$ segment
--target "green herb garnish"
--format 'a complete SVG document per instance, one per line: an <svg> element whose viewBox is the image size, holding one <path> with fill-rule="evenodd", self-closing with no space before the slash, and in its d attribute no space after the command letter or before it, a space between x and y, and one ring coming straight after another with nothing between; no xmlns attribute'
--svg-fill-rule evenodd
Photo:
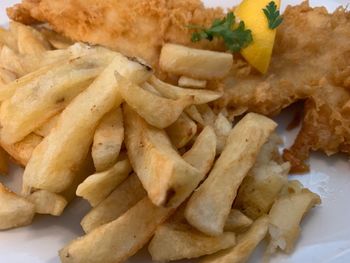
<svg viewBox="0 0 350 263"><path fill-rule="evenodd" d="M263 11L266 16L268 20L268 25L270 29L274 29L278 27L282 22L283 21L283 17L281 16L279 11L277 8L277 6L274 1L271 1L266 7Z"/></svg>
<svg viewBox="0 0 350 263"><path fill-rule="evenodd" d="M212 23L212 26L208 29L200 26L192 25L188 26L199 31L192 34L192 42L197 42L203 39L208 39L206 40L212 41L215 37L223 39L228 49L233 52L239 52L243 48L249 45L253 40L251 30L245 28L244 22L242 21L235 27L235 17L233 13L229 12L226 17L221 20L217 19Z"/></svg>

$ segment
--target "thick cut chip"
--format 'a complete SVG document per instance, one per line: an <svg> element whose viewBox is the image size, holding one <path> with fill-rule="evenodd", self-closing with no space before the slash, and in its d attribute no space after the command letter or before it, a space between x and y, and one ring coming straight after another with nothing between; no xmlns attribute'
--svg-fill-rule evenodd
<svg viewBox="0 0 350 263"><path fill-rule="evenodd" d="M59 252L62 263L94 263L99 262L108 263L123 262L128 258L133 255L147 243L154 233L157 227L165 221L175 210L171 208L164 208L156 206L146 197L117 219L107 224L101 226L95 229L86 235L73 241Z"/></svg>
<svg viewBox="0 0 350 263"><path fill-rule="evenodd" d="M0 69L0 88L1 88L5 85L17 79L17 75L12 72L8 70L1 68Z"/></svg>
<svg viewBox="0 0 350 263"><path fill-rule="evenodd" d="M215 159L216 153L216 137L214 131L210 126L206 126L198 136L196 140L191 149L186 152L182 157L188 163L199 170L201 174L201 180L203 180L205 176L211 169Z"/></svg>
<svg viewBox="0 0 350 263"><path fill-rule="evenodd" d="M206 88L207 84L207 81L205 80L201 80L189 78L190 77L181 76L178 81L178 84L180 87L191 88L203 89Z"/></svg>
<svg viewBox="0 0 350 263"><path fill-rule="evenodd" d="M155 205L170 206L175 206L182 202L199 183L199 171L184 160L174 149L165 131L153 127L148 124L134 111L128 105L124 105L125 133L125 142L131 164L147 192L149 197Z"/></svg>
<svg viewBox="0 0 350 263"><path fill-rule="evenodd" d="M116 164L106 171L94 174L88 177L84 182L80 184L76 192L77 196L80 196L87 200L94 207L98 205L102 201L119 185L127 178L132 170L132 168L128 159L124 159L116 163Z"/></svg>
<svg viewBox="0 0 350 263"><path fill-rule="evenodd" d="M0 139L0 143L2 148L10 155L13 160L22 166L26 166L30 159L34 150L41 142L43 138L43 137L37 135L33 133L32 133L27 136L21 141L14 144L9 144L1 139L1 136Z"/></svg>
<svg viewBox="0 0 350 263"><path fill-rule="evenodd" d="M207 103L219 99L223 94L222 92L209 90L187 89L172 85L164 82L158 79L154 76L152 76L150 80L150 82L159 93L166 97L170 99L178 99L185 98L191 96L193 96L194 99L193 104L194 104L198 105Z"/></svg>
<svg viewBox="0 0 350 263"><path fill-rule="evenodd" d="M188 203L185 214L186 218L190 224L199 230L209 235L220 235L223 231L225 222L229 214L238 189L246 175L253 166L261 148L267 140L276 127L276 123L270 119L261 115L250 113L245 116L232 130L227 140L227 144L224 150L215 164L208 177L200 187L193 194Z"/></svg>
<svg viewBox="0 0 350 263"><path fill-rule="evenodd" d="M124 138L124 129L122 111L120 107L114 109L108 113L103 117L96 130L93 138L92 155L95 167L97 172L103 171L108 169L115 164L118 158L120 151Z"/></svg>
<svg viewBox="0 0 350 263"><path fill-rule="evenodd" d="M49 43L41 33L35 29L29 26L23 25L23 24L12 21L10 23L10 31L16 36L17 40L17 45L19 53L24 54L31 54L40 53L51 49L51 47Z"/></svg>
<svg viewBox="0 0 350 263"><path fill-rule="evenodd" d="M192 96L188 96L175 100L162 97L156 95L127 80L116 73L116 78L122 83L123 83L120 87L120 91L126 103L150 124L158 128L162 129L168 127L176 121L187 106L192 105L194 100Z"/></svg>
<svg viewBox="0 0 350 263"><path fill-rule="evenodd" d="M73 43L73 41L58 33L50 29L43 27L39 27L38 29L40 32L54 48L59 49L65 49L72 45Z"/></svg>
<svg viewBox="0 0 350 263"><path fill-rule="evenodd" d="M97 206L92 209L81 221L81 225L86 233L90 232L94 229L100 226L110 222L116 219L122 215L128 210L132 207L138 202L146 196L146 192L143 188L141 183L136 174L134 174L129 177L118 187L104 200Z"/></svg>
<svg viewBox="0 0 350 263"><path fill-rule="evenodd" d="M185 111L188 115L193 120L202 125L205 126L205 123L200 112L199 112L197 107L194 105L192 105L188 107L185 110Z"/></svg>
<svg viewBox="0 0 350 263"><path fill-rule="evenodd" d="M236 209L232 209L230 212L228 217L225 223L224 230L227 231L239 232L243 231L249 227L253 222L252 220L240 211Z"/></svg>
<svg viewBox="0 0 350 263"><path fill-rule="evenodd" d="M206 257L199 262L201 263L243 263L247 261L252 253L259 243L263 240L267 233L268 229L269 220L267 216L262 216L254 222L248 231L241 235L237 239L237 244L233 248L221 251L215 254Z"/></svg>
<svg viewBox="0 0 350 263"><path fill-rule="evenodd" d="M278 151L278 139L277 135L272 135L269 140L262 148L260 153L254 166L247 177L243 181L236 198L234 206L244 212L248 216L254 219L258 218L264 214L268 214L272 206L282 189L288 183L288 176L290 169L290 165L288 162L284 163L278 161L282 158Z"/></svg>
<svg viewBox="0 0 350 263"><path fill-rule="evenodd" d="M217 118L216 114L214 112L211 107L207 104L201 104L203 105L198 105L196 106L199 113L200 113L203 120L205 124L205 125L209 125L214 127L214 124Z"/></svg>
<svg viewBox="0 0 350 263"><path fill-rule="evenodd" d="M54 193L49 192L45 190L38 190L27 197L28 200L32 202L35 206L35 212L39 214L49 214L55 216L60 216L63 212L65 208L68 203L66 199L62 196Z"/></svg>
<svg viewBox="0 0 350 263"><path fill-rule="evenodd" d="M8 161L8 156L4 150L5 149L0 148L0 175L4 175L8 174L8 163L9 159Z"/></svg>
<svg viewBox="0 0 350 263"><path fill-rule="evenodd" d="M149 245L148 249L154 261L164 262L183 259L188 259L200 257L206 255L215 253L221 250L229 248L234 246L236 242L235 234L232 232L226 232L217 237L208 236L202 233L185 223L171 222L167 222L157 228L155 235Z"/></svg>
<svg viewBox="0 0 350 263"><path fill-rule="evenodd" d="M14 94L10 99L3 101L0 111L0 120L2 125L1 136L3 140L9 143L14 143L19 141L27 135L39 127L49 119L61 111L80 93L85 89L104 68L111 58L104 58L104 55L99 55L95 57L87 56L79 58L62 65L59 65L33 81L17 89Z"/></svg>
<svg viewBox="0 0 350 263"><path fill-rule="evenodd" d="M44 137L48 136L52 129L56 126L58 121L60 117L60 114L56 114L56 115L52 117L43 124L37 129L33 132L36 134L40 136Z"/></svg>
<svg viewBox="0 0 350 263"><path fill-rule="evenodd" d="M19 196L12 192L0 183L0 230L3 230L22 226L29 225L32 221L35 214L35 206L29 201L24 198Z"/></svg>
<svg viewBox="0 0 350 263"><path fill-rule="evenodd" d="M34 151L32 156L24 172L24 180L25 184L34 188L42 189L58 193L62 192L70 186L73 181L77 171L80 167L82 162L86 157L93 140L94 131L102 118L105 114L122 103L122 98L119 92L120 84L113 74L117 70L126 77L136 81L146 81L151 73L149 68L137 62L128 59L120 54L116 53L116 56L111 63L102 73L85 91L78 95L72 103L63 111L55 129L46 137Z"/></svg>
<svg viewBox="0 0 350 263"><path fill-rule="evenodd" d="M177 121L176 121L166 129L166 131L171 141L175 147L179 149L187 145L197 133L197 126L195 122L187 116L188 115L184 113L182 114L181 114Z"/></svg>
<svg viewBox="0 0 350 263"><path fill-rule="evenodd" d="M221 113L217 116L217 117L214 123L214 128L217 138L217 153L220 154L223 150L226 144L226 141L229 134L232 129L233 124Z"/></svg>
<svg viewBox="0 0 350 263"><path fill-rule="evenodd" d="M13 50L13 51L18 52L17 40L15 36L10 31L5 29L1 27L0 28L0 46L4 45L7 46Z"/></svg>
<svg viewBox="0 0 350 263"><path fill-rule="evenodd" d="M205 50L196 49L174 44L166 44L162 47L159 64L162 70L167 72L199 79L216 79L225 77L231 69L233 64L233 58L232 54Z"/></svg>
<svg viewBox="0 0 350 263"><path fill-rule="evenodd" d="M321 203L320 197L307 189L303 189L299 192L290 194L283 196L274 203L269 214L270 222L269 230L270 240L267 252L270 254L274 252L278 249L280 249L288 253L292 252L300 233L300 223L304 215L313 207Z"/></svg>

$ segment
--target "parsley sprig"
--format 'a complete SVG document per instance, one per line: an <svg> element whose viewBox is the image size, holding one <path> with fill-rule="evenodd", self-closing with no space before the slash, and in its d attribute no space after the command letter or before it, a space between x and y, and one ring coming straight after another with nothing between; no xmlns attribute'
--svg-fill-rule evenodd
<svg viewBox="0 0 350 263"><path fill-rule="evenodd" d="M231 12L229 12L226 17L221 20L219 19L214 20L210 28L205 28L200 26L192 25L189 26L190 28L198 30L197 32L193 33L192 38L192 42L197 42L204 39L211 41L216 37L223 39L228 49L233 52L239 52L243 48L249 45L253 40L252 33L250 29L246 29L245 25L243 21L239 22L238 26L235 26L235 15Z"/></svg>
<svg viewBox="0 0 350 263"><path fill-rule="evenodd" d="M276 4L274 3L276 2L272 1L263 9L263 11L266 16L268 20L268 25L270 29L274 29L278 27L283 21L283 17L281 16Z"/></svg>

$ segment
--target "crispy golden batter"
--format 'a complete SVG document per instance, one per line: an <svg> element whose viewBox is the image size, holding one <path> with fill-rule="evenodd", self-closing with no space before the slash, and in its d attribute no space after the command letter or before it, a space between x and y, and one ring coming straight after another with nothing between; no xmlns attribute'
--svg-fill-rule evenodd
<svg viewBox="0 0 350 263"><path fill-rule="evenodd" d="M200 0L129 0L125 1L107 0L24 0L21 4L7 10L11 19L17 20L22 16L18 14L21 10L26 18L22 23L28 20L26 12L29 11L30 15L37 20L47 22L57 31L76 41L83 41L95 44L101 44L117 50L129 56L139 56L153 65L156 65L161 47L165 42L174 42L179 44L194 45L190 40L191 34L188 24L198 24L209 25L215 19L224 15L222 9L206 9ZM203 42L194 46L201 48L220 49L221 45L216 42Z"/></svg>

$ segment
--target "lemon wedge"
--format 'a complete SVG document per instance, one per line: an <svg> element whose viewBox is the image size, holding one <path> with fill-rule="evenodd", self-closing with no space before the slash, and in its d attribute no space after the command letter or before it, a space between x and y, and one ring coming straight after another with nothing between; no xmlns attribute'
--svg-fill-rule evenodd
<svg viewBox="0 0 350 263"><path fill-rule="evenodd" d="M241 53L246 60L254 67L259 71L264 74L267 72L271 59L274 44L276 35L276 29L270 29L268 24L268 20L263 11L264 8L268 5L271 0L243 0L239 6L235 10L235 14L237 18L245 22L246 28L252 30L253 41L250 45L245 48L241 50ZM274 1L278 8L280 7L280 0L276 0Z"/></svg>

